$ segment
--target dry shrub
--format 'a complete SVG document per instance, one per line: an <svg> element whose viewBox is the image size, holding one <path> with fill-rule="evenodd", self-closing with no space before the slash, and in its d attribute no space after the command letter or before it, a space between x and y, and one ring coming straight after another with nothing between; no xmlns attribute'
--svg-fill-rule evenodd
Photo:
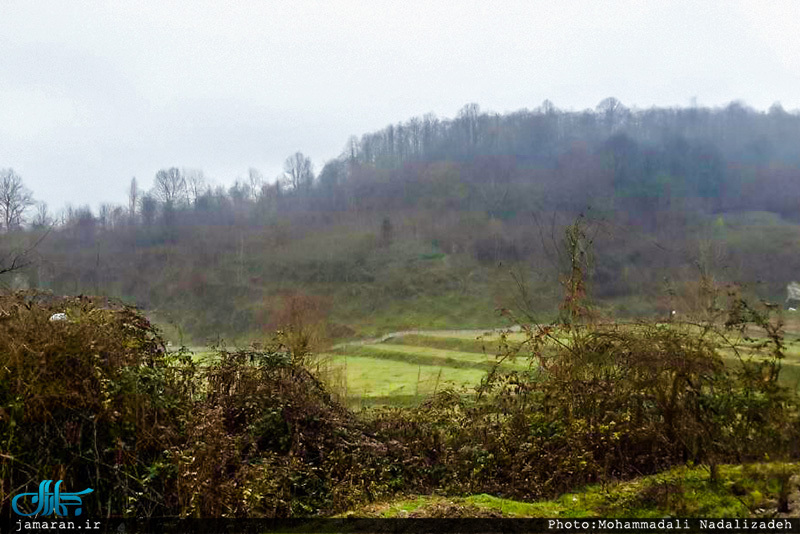
<svg viewBox="0 0 800 534"><path fill-rule="evenodd" d="M778 326L739 301L734 301L728 326L672 324L530 326L524 329L528 339L522 343L502 343L501 361L525 355L533 362L528 372L489 373L474 399L447 392L411 411L394 410L382 412L374 421L375 433L386 443L397 443L405 450L402 477L413 490L504 494L528 500L557 494L583 484L653 473L687 461L709 465L713 478L720 462L758 461L768 453L772 459L796 456L798 430L796 398L778 384L781 341ZM761 325L765 333L759 357L733 368L725 366L720 353L737 327L747 331Z"/></svg>
<svg viewBox="0 0 800 534"><path fill-rule="evenodd" d="M3 514L10 515L10 497L44 479L64 479L67 488L78 490L90 487L96 491L83 502L88 515L275 517L304 516L339 510L386 493L384 447L365 433L352 414L333 400L316 377L295 362L286 344L273 343L261 350L228 351L220 348L216 364L198 370L186 354L168 354L158 332L135 309L91 298L60 298L34 293L20 293L0 298L0 452ZM68 321L49 321L55 312L66 312Z"/></svg>
<svg viewBox="0 0 800 534"><path fill-rule="evenodd" d="M342 510L353 504L382 493L379 456L382 446L366 436L352 414L332 399L318 379L304 368L294 365L283 345L273 345L262 351L219 352L220 361L208 369L204 381L207 385L204 400L196 405L190 421L186 447L180 453L181 514L207 517L238 516L286 517L314 515L322 511Z"/></svg>
<svg viewBox="0 0 800 534"><path fill-rule="evenodd" d="M294 362L302 366L308 356L323 346L328 337L328 324L327 320L331 304L330 299L323 297L295 292L291 292L282 295L277 310L273 313L267 326L269 332L278 331L282 342L290 350Z"/></svg>
<svg viewBox="0 0 800 534"><path fill-rule="evenodd" d="M179 417L191 387L191 365L186 359L167 355L163 342L147 319L131 308L102 299L56 297L32 291L0 296L0 418L4 423L0 428L3 514L8 514L12 494L46 479L64 479L66 487L80 490L90 487L116 510L146 513L163 506L166 479L154 480L153 473L165 465L162 452L180 439ZM92 514L99 512L101 499L87 499L86 506ZM67 320L51 321L53 313L66 313Z"/></svg>

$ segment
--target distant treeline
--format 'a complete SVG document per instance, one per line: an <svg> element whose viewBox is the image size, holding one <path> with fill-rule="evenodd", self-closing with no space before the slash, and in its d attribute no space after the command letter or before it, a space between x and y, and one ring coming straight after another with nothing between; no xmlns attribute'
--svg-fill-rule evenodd
<svg viewBox="0 0 800 534"><path fill-rule="evenodd" d="M465 106L454 120L439 120L428 114L352 140L341 159L328 163L319 176L320 187L331 189L360 177L365 187L350 183L355 196L417 204L422 198L445 197L449 207L466 207L506 216L541 205L580 211L588 205L604 206L617 210L639 212L676 208L675 201L695 200L692 208L711 210L764 210L797 217L797 199L800 194L800 149L800 115L787 113L778 104L764 114L735 103L721 109L704 108L631 110L612 97L601 102L594 111L572 112L559 111L548 101L534 111L522 111L505 115L481 113L476 103ZM447 161L449 167L429 165ZM391 174L380 180L382 170Z"/></svg>

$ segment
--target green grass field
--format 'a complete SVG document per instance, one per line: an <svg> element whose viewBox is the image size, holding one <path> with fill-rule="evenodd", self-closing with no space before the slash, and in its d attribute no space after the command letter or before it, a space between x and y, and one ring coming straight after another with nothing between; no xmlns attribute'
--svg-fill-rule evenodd
<svg viewBox="0 0 800 534"><path fill-rule="evenodd" d="M468 391L478 385L487 372L495 365L498 347L496 334L487 334L480 330L429 331L424 334L411 334L393 337L382 343L355 343L343 346L320 355L316 364L322 376L337 395L347 398L347 402L351 407L368 406L379 404L406 405L418 403L434 392L449 388ZM501 364L501 368L507 370L524 370L529 366L526 359ZM514 338L521 342L521 334L512 334Z"/></svg>
<svg viewBox="0 0 800 534"><path fill-rule="evenodd" d="M340 394L345 390L349 406L363 406L381 404L406 405L418 402L434 391L449 387L468 390L477 385L488 370L494 365L497 352L499 335L475 330L456 330L452 331L429 331L422 334L410 334L391 338L382 343L350 345L325 355L328 362L325 376ZM781 382L791 388L800 387L800 344L793 342L787 346L786 356L782 363ZM519 359L515 362L503 363L502 368L508 370L524 370L530 365L527 360ZM740 363L730 350L723 350L722 354L727 364L733 368ZM512 333L507 338L512 344L524 341L524 333ZM346 386L343 378L346 366Z"/></svg>
<svg viewBox="0 0 800 534"><path fill-rule="evenodd" d="M797 390L800 386L800 322L791 318L785 323L784 348L784 357L781 361L780 381L784 386ZM730 368L735 369L741 366L741 361L757 361L765 359L769 353L769 347L763 347L760 352L754 349L765 343L766 339L761 332L750 328L747 335L752 336L750 340L745 339L737 334L728 339L736 346L736 351L728 347L723 347L720 352L726 363Z"/></svg>
<svg viewBox="0 0 800 534"><path fill-rule="evenodd" d="M485 373L479 369L449 367L445 365L428 365L405 362L401 360L367 356L336 354L323 355L328 361L322 364L322 375L337 394L346 396L349 404L357 404L363 401L372 404L379 398L385 403L396 404L407 404L410 398L417 398L421 400L432 393L449 388L462 388L477 384ZM397 402L392 401L395 396Z"/></svg>

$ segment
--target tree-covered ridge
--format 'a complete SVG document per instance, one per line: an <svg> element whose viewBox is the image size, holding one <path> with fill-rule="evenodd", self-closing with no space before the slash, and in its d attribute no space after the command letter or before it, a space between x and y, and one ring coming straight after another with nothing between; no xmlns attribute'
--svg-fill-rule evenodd
<svg viewBox="0 0 800 534"><path fill-rule="evenodd" d="M469 104L463 107L454 119L440 119L429 113L350 141L344 155L385 168L409 161L470 158L476 155L510 155L540 164L552 164L574 142L584 143L592 148L600 147L612 136L623 134L643 145L652 145L671 141L675 138L715 144L726 159L754 163L776 160L789 164L798 162L797 146L790 140L800 134L800 118L797 113L787 113L778 103L763 113L734 102L722 109L700 108L654 108L643 110L630 109L614 98L606 98L595 109L576 112L559 110L548 100L534 110L523 110L506 114L482 112L477 104Z"/></svg>
<svg viewBox="0 0 800 534"><path fill-rule="evenodd" d="M781 200L798 181L777 170L795 167L800 160L796 141L800 135L800 117L776 105L763 114L735 102L722 109L694 108L632 110L610 97L593 109L580 112L558 111L548 100L534 111L526 110L508 114L482 113L476 104L466 105L453 120L440 120L429 114L351 140L341 158L362 167L391 171L444 160L469 169L462 178L474 188L474 202L491 206L493 198L488 188L522 189L524 183L539 185L536 192L551 191L548 200L557 200L572 209L597 195L637 199L638 209L649 210L657 197L663 203L675 198L713 199L706 207L713 209L761 209L788 212L792 209ZM765 180L781 193L751 195ZM333 161L320 177L333 180L339 164ZM752 177L754 169L774 169L775 175ZM583 186L592 184L590 192Z"/></svg>

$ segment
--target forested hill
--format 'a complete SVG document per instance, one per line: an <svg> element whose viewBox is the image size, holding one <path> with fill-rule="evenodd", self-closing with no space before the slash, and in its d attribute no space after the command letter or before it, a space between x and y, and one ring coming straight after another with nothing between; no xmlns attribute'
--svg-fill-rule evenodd
<svg viewBox="0 0 800 534"><path fill-rule="evenodd" d="M763 297L782 300L787 282L800 277L800 116L776 106L763 113L735 103L721 109L698 108L630 110L611 97L590 111L562 112L547 102L535 110L499 115L467 104L452 121L425 115L349 140L342 155L315 174L309 159L299 152L287 160L285 174L276 182L265 182L256 170L230 187L209 187L201 171L171 168L159 172L150 191L132 182L127 206L103 205L97 214L86 208L68 209L50 232L27 257L33 262L4 280L15 286L34 285L60 293L108 294L136 303L196 341L219 335L252 337L279 324L288 313L286 302L303 302L307 313L328 317L333 337L405 327L487 326L496 319L495 307L524 307L547 318L555 312L559 284L561 227L583 214L595 239L591 283L600 310L628 317L694 305L698 276L720 283L738 280ZM26 250L52 221L40 208L26 230L6 231L1 244L8 252Z"/></svg>
<svg viewBox="0 0 800 534"><path fill-rule="evenodd" d="M522 111L505 115L482 113L476 104L465 105L454 120L438 120L430 114L351 140L341 159L327 164L320 175L320 186L332 189L347 182L348 171L357 171L350 184L355 200L415 205L440 197L445 204L501 216L542 205L564 210L583 210L588 205L644 213L674 208L676 201L690 201L707 211L766 210L794 218L798 205L791 199L800 196L800 183L795 174L800 163L800 115L787 113L776 105L764 114L734 103L722 109L705 108L630 110L611 97L600 103L594 111L560 112L547 102L534 111ZM444 162L451 168L430 165Z"/></svg>

